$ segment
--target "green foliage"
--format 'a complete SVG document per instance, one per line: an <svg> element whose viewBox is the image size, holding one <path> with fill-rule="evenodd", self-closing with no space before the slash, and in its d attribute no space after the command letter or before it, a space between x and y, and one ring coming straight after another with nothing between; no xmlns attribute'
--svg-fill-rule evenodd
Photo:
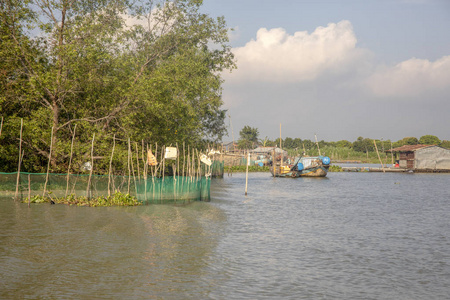
<svg viewBox="0 0 450 300"><path fill-rule="evenodd" d="M441 147L448 149L450 149L450 141L446 140L443 140L440 144Z"/></svg>
<svg viewBox="0 0 450 300"><path fill-rule="evenodd" d="M354 145L350 142L346 140L341 140L337 142L336 143L336 147L341 148L352 148L353 146Z"/></svg>
<svg viewBox="0 0 450 300"><path fill-rule="evenodd" d="M329 172L343 172L343 168L339 166L335 165L331 165L329 168Z"/></svg>
<svg viewBox="0 0 450 300"><path fill-rule="evenodd" d="M246 172L247 168L247 166L245 165L236 165L230 167L230 166L225 168L225 173L236 172ZM270 167L268 166L261 166L263 167L257 166L248 166L249 173L250 172L268 172L270 171ZM231 171L230 169L231 167Z"/></svg>
<svg viewBox="0 0 450 300"><path fill-rule="evenodd" d="M438 145L442 142L440 140L437 136L431 135L425 135L421 137L420 138L418 142L419 144L430 145Z"/></svg>
<svg viewBox="0 0 450 300"><path fill-rule="evenodd" d="M70 195L67 197L55 198L57 197L51 197L51 193L49 193L49 196L44 197L40 195L35 195L30 198L30 203L49 203L73 205L82 206L98 207L113 206L133 206L142 205L142 203L128 194L124 194L119 192L115 192L112 196L102 196L95 198L88 199L87 197L75 197L74 195ZM28 204L28 197L22 201Z"/></svg>
<svg viewBox="0 0 450 300"><path fill-rule="evenodd" d="M419 144L419 140L417 138L413 137L406 137L394 143L393 146L395 148L400 147L404 145L415 145Z"/></svg>
<svg viewBox="0 0 450 300"><path fill-rule="evenodd" d="M258 137L259 133L257 128L253 128L247 125L243 127L243 128L240 132L240 138L238 142L238 148L241 149L252 149L257 145L258 141Z"/></svg>
<svg viewBox="0 0 450 300"><path fill-rule="evenodd" d="M358 152L364 152L366 153L374 151L374 147L373 140L371 139L360 137L359 136L355 142L353 142L353 149Z"/></svg>
<svg viewBox="0 0 450 300"><path fill-rule="evenodd" d="M45 172L52 143L51 172L63 172L67 170L72 137L76 127L74 154L77 161L87 160L91 141L95 133L96 156L107 158L96 162L103 173L107 169L109 153L112 147L113 135L117 137L117 156L126 157L128 139L149 143L191 145L220 140L226 130L224 123L225 112L222 108L221 71L235 69L234 57L228 44L228 29L223 18L214 19L200 12L201 0L133 2L122 0L87 0L82 2L46 1L35 2L23 1L11 1L0 5L0 114L5 120L1 138L0 161L3 171L12 171L17 167L19 154L17 144L20 128L20 118L24 119L23 144L23 169L33 172ZM128 27L123 16L133 17L135 25ZM27 28L39 28L39 34L27 35Z"/></svg>

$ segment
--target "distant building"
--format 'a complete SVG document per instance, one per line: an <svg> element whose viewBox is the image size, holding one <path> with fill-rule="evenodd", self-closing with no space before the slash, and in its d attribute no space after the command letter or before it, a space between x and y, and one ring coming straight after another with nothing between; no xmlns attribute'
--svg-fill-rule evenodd
<svg viewBox="0 0 450 300"><path fill-rule="evenodd" d="M405 145L400 147L385 151L395 153L396 158L399 162L400 168L422 172L450 172L450 150L436 145Z"/></svg>
<svg viewBox="0 0 450 300"><path fill-rule="evenodd" d="M277 147L257 147L257 148L250 151L251 154L254 155L265 155L267 154L272 155L272 154L275 149L275 153L278 154L282 154L285 156L287 156L288 152Z"/></svg>
<svg viewBox="0 0 450 300"><path fill-rule="evenodd" d="M227 142L229 143L223 143L222 146L222 151L225 152L237 152L239 151L237 143L231 142Z"/></svg>

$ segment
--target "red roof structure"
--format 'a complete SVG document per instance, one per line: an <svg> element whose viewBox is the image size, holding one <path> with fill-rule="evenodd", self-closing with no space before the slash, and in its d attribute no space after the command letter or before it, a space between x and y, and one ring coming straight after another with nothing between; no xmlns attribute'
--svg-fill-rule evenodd
<svg viewBox="0 0 450 300"><path fill-rule="evenodd" d="M403 146L388 150L385 151L387 152L411 152L415 151L419 149L430 147L436 145L424 145L419 144L415 145L403 145Z"/></svg>

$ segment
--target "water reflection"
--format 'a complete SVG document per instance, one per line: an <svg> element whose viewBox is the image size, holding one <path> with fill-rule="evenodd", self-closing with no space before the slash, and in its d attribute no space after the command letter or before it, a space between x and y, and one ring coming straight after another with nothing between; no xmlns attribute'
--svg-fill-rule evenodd
<svg viewBox="0 0 450 300"><path fill-rule="evenodd" d="M307 178L289 179L273 178L267 173L251 174L248 183L248 196L244 196L245 174L239 174L212 181L211 203L195 202L185 206L157 205L123 208L93 208L43 204L27 205L0 198L0 298L105 299L364 299L450 299L450 205L449 174L328 173L327 179Z"/></svg>
<svg viewBox="0 0 450 300"><path fill-rule="evenodd" d="M171 206L161 205L125 208L93 208L40 204L28 208L25 204L15 203L9 199L0 200L1 221L0 250L1 256L0 265L1 285L0 298L60 298L69 299L92 298L129 298L130 296L141 299L168 297L190 291L191 284L201 277L208 260L206 259L217 245L218 232L223 225L225 217L221 211L207 203L195 203L185 206Z"/></svg>

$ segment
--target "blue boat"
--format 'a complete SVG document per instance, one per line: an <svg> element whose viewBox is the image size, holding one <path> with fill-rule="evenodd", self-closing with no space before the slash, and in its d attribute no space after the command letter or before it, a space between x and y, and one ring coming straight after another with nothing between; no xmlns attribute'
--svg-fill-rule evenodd
<svg viewBox="0 0 450 300"><path fill-rule="evenodd" d="M313 156L315 157L308 156L304 156L296 159L293 165L277 166L273 166L270 170L274 177L288 177L292 178L303 177L326 177L331 161L329 157L325 156Z"/></svg>

